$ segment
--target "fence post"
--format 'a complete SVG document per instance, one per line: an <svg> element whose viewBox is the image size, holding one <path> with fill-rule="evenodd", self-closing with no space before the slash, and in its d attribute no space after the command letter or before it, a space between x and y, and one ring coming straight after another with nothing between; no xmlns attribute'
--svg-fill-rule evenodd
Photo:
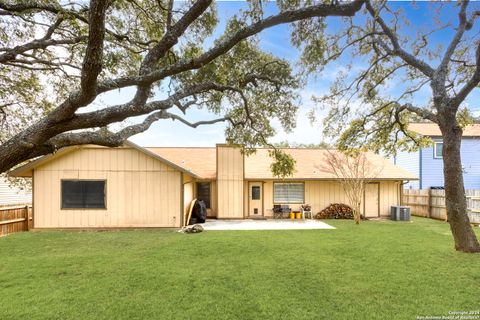
<svg viewBox="0 0 480 320"><path fill-rule="evenodd" d="M28 205L26 205L24 209L25 213L26 224L25 227L25 231L29 231L29 214Z"/></svg>
<svg viewBox="0 0 480 320"><path fill-rule="evenodd" d="M432 190L430 187L428 190L428 204L427 213L428 213L427 217L430 218L431 218L432 210Z"/></svg>

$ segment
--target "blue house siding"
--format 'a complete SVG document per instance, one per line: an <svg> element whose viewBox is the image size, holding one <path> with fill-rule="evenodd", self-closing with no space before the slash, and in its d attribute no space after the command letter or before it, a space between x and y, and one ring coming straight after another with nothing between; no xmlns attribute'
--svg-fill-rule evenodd
<svg viewBox="0 0 480 320"><path fill-rule="evenodd" d="M398 165L420 179L420 152L418 151L410 153L406 152L399 152L394 159L394 164ZM419 189L419 180L407 182L403 187L408 188Z"/></svg>
<svg viewBox="0 0 480 320"><path fill-rule="evenodd" d="M422 175L421 179L420 188L440 187L444 187L443 162L443 158L434 158L434 149L432 145L432 147L422 148L421 152L422 158Z"/></svg>
<svg viewBox="0 0 480 320"><path fill-rule="evenodd" d="M400 152L395 159L396 164L419 177L419 181L410 182L404 186L407 188L419 188L444 187L443 163L443 159L439 158L434 158L434 146L425 148L417 152L410 153ZM462 165L464 169L464 185L466 189L480 189L480 136L473 138L466 138L462 139L461 153ZM441 139L431 138L437 141L441 141Z"/></svg>
<svg viewBox="0 0 480 320"><path fill-rule="evenodd" d="M464 184L466 189L480 189L480 138L474 138L470 139L463 139L462 142L461 154L462 162L464 170Z"/></svg>

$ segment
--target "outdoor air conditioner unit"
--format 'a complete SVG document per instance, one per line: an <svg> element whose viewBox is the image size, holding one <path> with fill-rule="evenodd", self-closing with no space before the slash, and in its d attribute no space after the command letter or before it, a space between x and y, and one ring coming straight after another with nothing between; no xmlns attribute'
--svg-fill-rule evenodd
<svg viewBox="0 0 480 320"><path fill-rule="evenodd" d="M391 206L391 220L398 221L410 221L410 207L404 206Z"/></svg>

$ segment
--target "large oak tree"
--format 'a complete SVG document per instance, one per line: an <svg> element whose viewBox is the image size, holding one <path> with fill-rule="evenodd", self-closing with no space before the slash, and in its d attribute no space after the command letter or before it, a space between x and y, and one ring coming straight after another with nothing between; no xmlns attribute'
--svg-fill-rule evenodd
<svg viewBox="0 0 480 320"><path fill-rule="evenodd" d="M480 252L480 246L468 219L460 151L462 128L470 122L470 116L465 104L466 98L478 89L480 81L480 42L478 21L480 13L478 4L465 1L454 3L430 3L430 19L427 25L423 20L409 21L408 16L400 5L394 8L387 1L371 1L367 0L362 17L345 18L341 26L330 33L325 23L318 24L316 29L324 31L330 35L310 32L311 24L298 23L295 44L304 49L302 59L308 72L318 72L329 62L340 59L344 70L334 82L329 93L316 99L330 110L325 122L327 135L340 136L339 147L345 149L365 148L376 151L394 153L398 150L411 150L432 142L407 129L411 121L429 121L438 124L443 137L443 160L447 215L457 250L468 252ZM429 93L429 99L422 101L421 96ZM403 5L416 6L412 3Z"/></svg>
<svg viewBox="0 0 480 320"><path fill-rule="evenodd" d="M350 115L352 98L369 106L369 110L353 122L341 137L340 146L393 150L399 146L405 149L409 138L419 145L427 143L408 130L408 122L417 117L438 123L444 138L444 163L448 215L457 250L479 252L480 247L468 222L460 156L462 125L468 122L468 114L461 109L463 101L477 87L480 80L480 47L473 31L478 11L468 9L468 1L458 4L458 22L448 46L437 50L428 45L429 35L452 26L442 25L425 32L419 30L417 39L401 34L402 16L389 8L386 2L366 2L365 15L361 20L345 19L345 28L328 37L324 16L351 17L360 10L365 2L361 0L345 3L335 1L318 4L312 2L278 1L279 14L264 17L261 1L252 1L248 9L228 21L225 33L217 39L210 39L218 23L214 4L208 0L175 3L171 0L93 0L86 4L51 0L0 1L0 173L22 162L72 145L92 143L108 146L119 146L127 138L148 129L154 121L173 120L194 127L228 120L227 138L249 146L267 143L266 139L274 134L269 120L276 116L288 131L293 124L291 120L296 110L298 81L285 61L260 50L255 35L267 28L284 23L296 23L292 41L304 50L302 59L307 71L318 71L325 63L347 54L357 63L370 62L355 78L345 77L336 80L330 95L320 100L332 106L326 129L335 134L334 126ZM95 110L86 112L81 109L97 104L105 93L134 86L135 92L130 101L115 105L103 105ZM409 80L407 88L396 98L385 95L381 87L397 73ZM192 123L183 115L192 107L206 108L219 117ZM428 106L415 106L410 98L416 92L429 84L433 96ZM136 116L144 116L142 122L113 131L111 126Z"/></svg>
<svg viewBox="0 0 480 320"><path fill-rule="evenodd" d="M260 50L255 35L267 28L304 19L310 20L328 16L352 16L362 7L363 1L309 4L291 9L281 9L277 15L265 17L260 1L252 1L248 8L228 21L224 34L216 39L211 39L218 22L214 3L210 0L176 2L169 0L92 0L88 3L47 0L32 1L28 0L16 1L0 0L0 174L29 159L54 152L63 147L90 143L108 146L118 146L129 137L145 130L154 122L160 120L174 120L192 127L224 121L228 121L227 138L251 146L266 143L266 139L274 134L269 119L277 117L287 130L294 125L292 120L296 110L298 81L287 62ZM133 86L135 91L129 102L114 105L98 105L104 94ZM183 115L192 107L206 108L219 117L192 123ZM124 121L136 116L145 116L140 123L125 126ZM111 125L121 123L121 128L114 131ZM83 108L96 105L96 110Z"/></svg>

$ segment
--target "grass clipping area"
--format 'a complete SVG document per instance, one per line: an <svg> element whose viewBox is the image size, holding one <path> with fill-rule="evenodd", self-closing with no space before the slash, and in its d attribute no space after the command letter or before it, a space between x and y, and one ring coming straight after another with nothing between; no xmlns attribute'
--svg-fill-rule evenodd
<svg viewBox="0 0 480 320"><path fill-rule="evenodd" d="M381 221L366 221L357 226L351 221L326 220L337 230L249 231L208 231L194 235L180 234L174 231L140 230L108 232L56 232L20 233L0 238L0 319L415 319L419 317L448 316L455 312L480 310L480 255L465 254L454 251L448 223L415 217L412 223Z"/></svg>

